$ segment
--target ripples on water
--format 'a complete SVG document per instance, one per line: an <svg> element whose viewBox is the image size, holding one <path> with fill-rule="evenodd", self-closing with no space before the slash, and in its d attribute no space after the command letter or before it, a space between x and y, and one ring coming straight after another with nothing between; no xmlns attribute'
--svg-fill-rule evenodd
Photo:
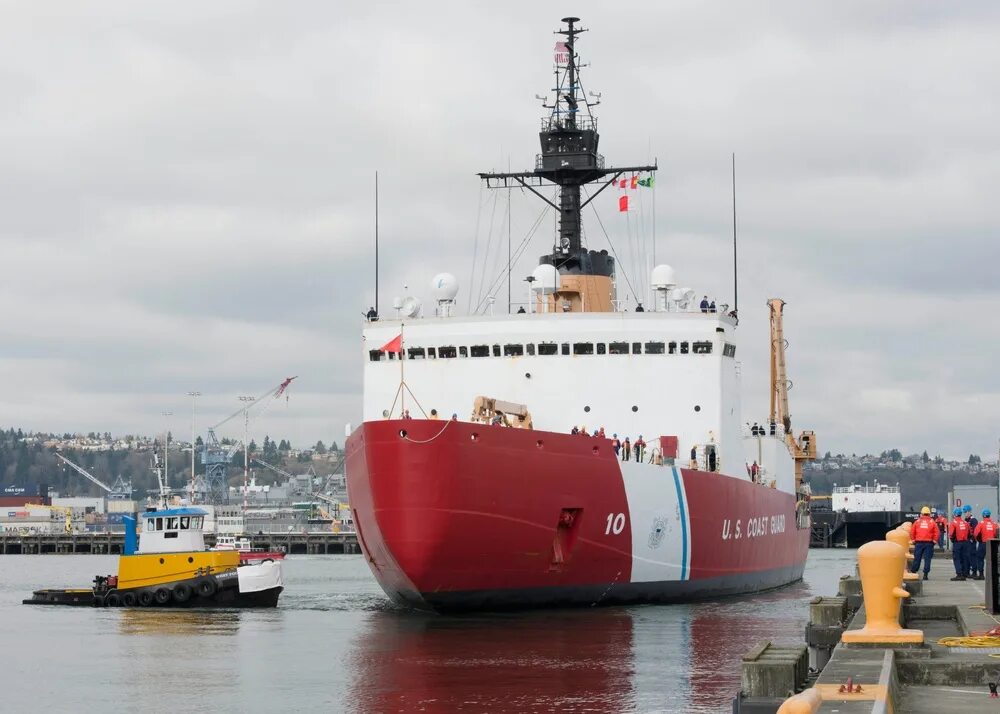
<svg viewBox="0 0 1000 714"><path fill-rule="evenodd" d="M689 605L606 608L452 617L420 614L397 609L385 599L360 556L294 556L285 561L287 587L278 609L257 611L175 611L29 607L19 604L35 588L85 585L97 573L114 572L117 558L104 556L0 556L0 711L77 711L100 708L149 713L172 709L192 712L332 710L336 712L448 712L452 711L599 712L728 712L740 678L739 657L761 638L800 644L812 595L835 593L839 576L852 568L854 552L812 550L804 582L755 597Z"/></svg>

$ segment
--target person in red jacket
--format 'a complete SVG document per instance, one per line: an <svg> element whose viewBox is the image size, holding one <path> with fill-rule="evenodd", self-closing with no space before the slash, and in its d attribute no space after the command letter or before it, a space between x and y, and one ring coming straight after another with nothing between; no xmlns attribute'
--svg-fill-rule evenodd
<svg viewBox="0 0 1000 714"><path fill-rule="evenodd" d="M998 537L998 524L991 519L991 511L985 508L982 513L982 519L977 525L973 533L974 540L976 541L976 557L973 562L974 579L979 580L984 580L984 568L986 553L988 546L988 541Z"/></svg>
<svg viewBox="0 0 1000 714"><path fill-rule="evenodd" d="M928 581L934 547L938 540L939 534L938 528L931 516L929 507L925 506L921 510L921 515L913 524L911 534L915 544L914 560L910 568L911 573L917 573L920 568L921 561L924 560L923 579Z"/></svg>
<svg viewBox="0 0 1000 714"><path fill-rule="evenodd" d="M952 581L966 581L965 573L968 567L968 547L972 542L968 524L962 517L962 508L955 508L953 512L953 518L949 525L948 535L952 543L953 561L956 573L955 577L951 578Z"/></svg>
<svg viewBox="0 0 1000 714"><path fill-rule="evenodd" d="M945 546L945 538L948 528L948 522L943 513L938 513L936 509L932 509L932 515L939 530L938 548L943 550Z"/></svg>

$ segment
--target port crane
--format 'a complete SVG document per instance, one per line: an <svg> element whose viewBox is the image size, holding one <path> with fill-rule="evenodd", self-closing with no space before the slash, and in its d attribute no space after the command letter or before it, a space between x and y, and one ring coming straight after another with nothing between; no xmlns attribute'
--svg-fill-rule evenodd
<svg viewBox="0 0 1000 714"><path fill-rule="evenodd" d="M246 432L251 422L259 418L283 395L287 396L287 390L296 376L285 378L281 383L256 397L244 399L245 405L208 429L202 453L202 463L205 468L204 482L201 490L205 492L207 501L213 503L228 502L228 490L227 469L233 457L242 445L244 449L248 446L238 439L231 445L222 444L216 434L217 430L238 417L243 417Z"/></svg>
<svg viewBox="0 0 1000 714"><path fill-rule="evenodd" d="M770 425L782 424L784 439L795 464L796 491L802 492L802 481L803 463L817 459L817 450L815 432L810 430L802 431L797 439L793 433L788 401L788 393L793 384L787 377L785 353L787 342L783 335L783 309L786 303L778 297L767 300L770 311L770 384L771 388L770 409Z"/></svg>
<svg viewBox="0 0 1000 714"><path fill-rule="evenodd" d="M132 497L133 490L131 481L126 481L120 474L112 486L109 486L92 474L74 462L60 454L56 452L55 456L72 469L86 478L108 493L108 498L114 500L126 500Z"/></svg>

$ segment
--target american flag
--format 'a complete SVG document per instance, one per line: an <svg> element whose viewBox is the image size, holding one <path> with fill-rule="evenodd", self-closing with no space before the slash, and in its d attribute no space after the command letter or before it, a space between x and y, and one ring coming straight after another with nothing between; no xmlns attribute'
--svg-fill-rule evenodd
<svg viewBox="0 0 1000 714"><path fill-rule="evenodd" d="M567 64L569 61L569 49L564 41L555 42L555 62L558 64Z"/></svg>

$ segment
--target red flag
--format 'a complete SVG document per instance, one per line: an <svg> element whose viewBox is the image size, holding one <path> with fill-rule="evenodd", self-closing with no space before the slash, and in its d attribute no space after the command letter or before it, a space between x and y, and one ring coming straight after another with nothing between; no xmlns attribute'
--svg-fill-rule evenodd
<svg viewBox="0 0 1000 714"><path fill-rule="evenodd" d="M630 188L634 190L637 188L638 182L638 176L634 174L631 178Z"/></svg>
<svg viewBox="0 0 1000 714"><path fill-rule="evenodd" d="M620 212L628 212L628 195L624 195L619 198L619 208Z"/></svg>
<svg viewBox="0 0 1000 714"><path fill-rule="evenodd" d="M627 185L627 179L621 179L620 182L620 187L621 189L625 189Z"/></svg>
<svg viewBox="0 0 1000 714"><path fill-rule="evenodd" d="M386 344L379 348L379 352L396 353L400 353L402 349L402 334L400 334Z"/></svg>

